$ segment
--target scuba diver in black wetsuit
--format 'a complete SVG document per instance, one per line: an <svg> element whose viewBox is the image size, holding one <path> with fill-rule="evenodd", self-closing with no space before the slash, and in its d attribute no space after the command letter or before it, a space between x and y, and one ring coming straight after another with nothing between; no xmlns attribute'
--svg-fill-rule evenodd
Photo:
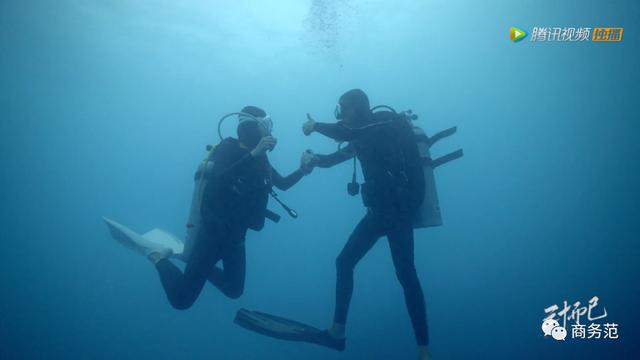
<svg viewBox="0 0 640 360"><path fill-rule="evenodd" d="M271 136L271 120L262 109L252 106L247 106L241 110L239 117L240 122L237 128L238 139L230 138L224 139L213 151L213 168L202 197L202 204L200 209L201 227L183 272L169 260L167 251L153 251L147 257L155 265L168 299L172 306L177 309L187 309L195 302L207 280L217 287L223 294L234 299L240 297L244 290L245 272L245 235L248 229L259 231L264 227L267 202L273 186L285 191L311 171L303 166L286 177L281 176L270 164L266 154L276 146L276 139ZM224 264L222 269L215 265L220 261Z"/></svg>
<svg viewBox="0 0 640 360"><path fill-rule="evenodd" d="M335 113L339 123L332 124L316 122L308 114L308 120L302 127L306 136L316 132L340 142L348 142L347 146L330 155L313 155L311 166L327 168L356 157L360 161L365 179L362 189L362 198L368 212L356 227L337 259L336 305L333 325L328 331L334 348L343 349L345 345L345 327L349 305L353 290L353 272L356 265L382 236L387 236L397 277L403 287L405 300L417 341L419 359L429 359L427 348L428 336L425 301L414 263L414 242L412 221L424 198L425 182L422 164L411 126L405 119L392 112L371 112L367 95L361 90L355 88L341 96ZM354 173L354 180L349 187L350 194L355 195L358 191Z"/></svg>

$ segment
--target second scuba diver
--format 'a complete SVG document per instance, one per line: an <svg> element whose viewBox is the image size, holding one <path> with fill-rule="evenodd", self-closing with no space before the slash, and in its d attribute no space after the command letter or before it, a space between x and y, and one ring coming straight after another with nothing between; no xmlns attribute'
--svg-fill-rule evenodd
<svg viewBox="0 0 640 360"><path fill-rule="evenodd" d="M170 249L156 249L148 254L148 258L155 266L170 304L177 309L188 309L195 301L208 280L228 297L236 299L243 294L245 279L245 236L248 229L259 231L264 227L267 202L273 186L283 190L289 189L311 170L302 166L287 177L282 176L272 167L266 154L276 146L276 139L271 136L272 121L262 109L248 105L241 110L237 131L238 139L226 138L212 150L213 167L206 186L203 192L200 211L201 225L187 260L184 272L169 260ZM215 266L221 260L223 267Z"/></svg>
<svg viewBox="0 0 640 360"><path fill-rule="evenodd" d="M334 323L326 332L330 346L342 351L345 347L345 328L348 310L353 290L353 272L358 263L382 236L387 237L397 277L403 288L406 306L410 316L418 347L418 358L422 360L429 359L427 348L428 336L424 295L415 269L413 219L424 198L425 190L425 179L422 165L411 125L400 115L390 111L372 112L367 95L358 88L347 92L341 96L335 114L338 122L333 124L316 122L308 114L308 121L302 126L305 136L316 132L340 142L348 142L347 146L330 155L314 155L311 164L318 167L328 168L355 157L360 161L365 180L362 189L362 196L367 212L356 227L336 260L337 275ZM349 193L354 195L359 191L355 178L349 186Z"/></svg>

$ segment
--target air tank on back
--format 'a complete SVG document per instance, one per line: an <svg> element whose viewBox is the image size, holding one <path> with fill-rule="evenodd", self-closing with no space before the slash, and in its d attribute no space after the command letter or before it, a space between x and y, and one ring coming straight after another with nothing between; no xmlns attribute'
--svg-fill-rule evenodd
<svg viewBox="0 0 640 360"><path fill-rule="evenodd" d="M213 167L213 147L208 147L209 152L206 158L202 161L200 163L194 176L194 187L188 221L186 226L187 234L185 239L185 243L183 257L185 260L189 258L195 242L198 237L198 233L201 228L201 206L203 194L208 182L208 178L207 174L211 174Z"/></svg>
<svg viewBox="0 0 640 360"><path fill-rule="evenodd" d="M425 198L414 219L414 228L424 228L428 227L439 226L443 224L436 185L434 169L446 163L457 159L463 156L463 150L459 149L436 159L432 159L431 154L431 147L437 142L442 139L452 135L458 130L455 126L437 133L431 137L427 136L424 130L412 123L415 138L418 148L424 171L425 181ZM417 117L414 116L409 119L415 120Z"/></svg>
<svg viewBox="0 0 640 360"><path fill-rule="evenodd" d="M422 228L442 225L442 220L437 191L435 181L434 170L431 166L431 160L429 140L425 132L419 127L414 125L413 130L423 167L425 182L425 195L424 200L416 214L414 221L414 228Z"/></svg>

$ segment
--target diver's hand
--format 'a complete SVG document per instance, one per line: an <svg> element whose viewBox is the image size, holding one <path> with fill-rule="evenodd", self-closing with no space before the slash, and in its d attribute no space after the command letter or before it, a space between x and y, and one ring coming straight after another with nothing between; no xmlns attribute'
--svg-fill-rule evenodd
<svg viewBox="0 0 640 360"><path fill-rule="evenodd" d="M307 150L302 154L300 162L300 168L303 172L306 175L310 174L315 166L316 156L312 150Z"/></svg>
<svg viewBox="0 0 640 360"><path fill-rule="evenodd" d="M303 125L303 133L307 136L309 136L314 130L316 122L311 116L308 112L307 114L307 120Z"/></svg>
<svg viewBox="0 0 640 360"><path fill-rule="evenodd" d="M259 142L253 150L251 150L251 155L255 157L264 155L268 149L270 151L274 149L277 143L277 141L274 137L270 136L266 136L261 138Z"/></svg>

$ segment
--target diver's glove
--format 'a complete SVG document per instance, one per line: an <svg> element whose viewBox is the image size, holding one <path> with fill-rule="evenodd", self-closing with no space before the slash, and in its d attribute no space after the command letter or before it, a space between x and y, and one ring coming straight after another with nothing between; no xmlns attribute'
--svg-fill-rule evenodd
<svg viewBox="0 0 640 360"><path fill-rule="evenodd" d="M311 116L308 112L307 114L307 120L303 125L303 133L307 136L309 136L315 129L316 122Z"/></svg>
<svg viewBox="0 0 640 360"><path fill-rule="evenodd" d="M300 168L303 172L306 175L310 174L313 170L314 166L315 166L316 156L312 150L305 150L307 151L303 152L301 157L300 164Z"/></svg>
<svg viewBox="0 0 640 360"><path fill-rule="evenodd" d="M272 151L275 147L277 143L277 139L271 136L266 136L261 138L259 142L253 150L251 150L251 155L255 157L261 156L265 154L267 150L268 151Z"/></svg>

